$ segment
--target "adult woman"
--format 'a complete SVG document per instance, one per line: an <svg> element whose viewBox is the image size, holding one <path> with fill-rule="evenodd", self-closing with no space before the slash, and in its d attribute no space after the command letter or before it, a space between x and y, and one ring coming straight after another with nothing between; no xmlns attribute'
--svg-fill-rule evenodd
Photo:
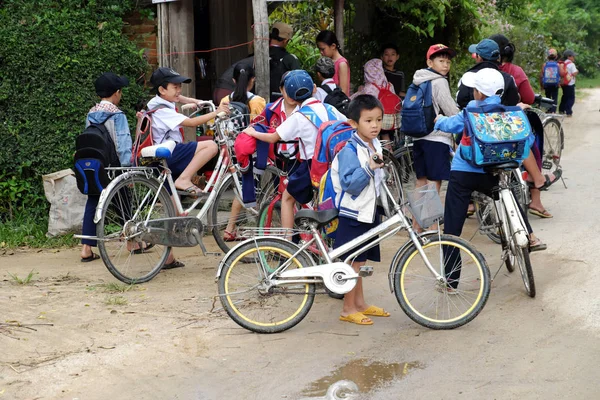
<svg viewBox="0 0 600 400"><path fill-rule="evenodd" d="M316 43L322 56L329 57L334 61L335 73L333 78L336 85L348 96L350 96L350 70L348 62L342 55L340 49L340 45L334 32L326 30L319 32L316 38Z"/></svg>

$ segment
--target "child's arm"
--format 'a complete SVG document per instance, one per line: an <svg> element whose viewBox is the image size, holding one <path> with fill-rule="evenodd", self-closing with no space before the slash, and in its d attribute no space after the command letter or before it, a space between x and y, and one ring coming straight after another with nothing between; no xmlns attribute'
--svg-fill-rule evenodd
<svg viewBox="0 0 600 400"><path fill-rule="evenodd" d="M382 167L371 160L369 164L361 165L357 155L353 150L347 147L344 147L337 156L338 158L339 174L340 184L343 190L351 195L359 195L369 184L370 180L374 178L374 169Z"/></svg>
<svg viewBox="0 0 600 400"><path fill-rule="evenodd" d="M229 109L227 105L222 105L217 108L217 110L207 114L192 118L187 118L179 125L187 127L195 127L204 124L217 117L217 113L224 112L229 115Z"/></svg>
<svg viewBox="0 0 600 400"><path fill-rule="evenodd" d="M434 129L456 134L461 133L464 129L464 117L462 112L459 113L450 117L442 116L437 117Z"/></svg>
<svg viewBox="0 0 600 400"><path fill-rule="evenodd" d="M188 104L193 103L195 104L202 100L200 100L193 98L186 97L182 95L180 95L179 98L179 102L183 104Z"/></svg>
<svg viewBox="0 0 600 400"><path fill-rule="evenodd" d="M255 138L258 140L270 143L276 143L276 142L281 140L280 136L279 135L276 130L274 133L266 133L258 132L252 127L247 127L243 132L250 136Z"/></svg>

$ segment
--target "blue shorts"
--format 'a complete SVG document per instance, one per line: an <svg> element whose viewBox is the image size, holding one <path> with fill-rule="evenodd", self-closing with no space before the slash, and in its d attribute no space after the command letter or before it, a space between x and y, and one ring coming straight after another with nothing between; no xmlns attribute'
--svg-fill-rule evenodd
<svg viewBox="0 0 600 400"><path fill-rule="evenodd" d="M175 147L170 158L167 159L167 164L170 169L172 173L173 179L177 179L185 169L189 165L193 158L195 154L197 147L197 142L191 142L183 144L179 142Z"/></svg>
<svg viewBox="0 0 600 400"><path fill-rule="evenodd" d="M426 178L431 181L436 181L449 180L450 174L450 146L444 143L425 140L415 140L413 143L413 156L415 173L417 178Z"/></svg>
<svg viewBox="0 0 600 400"><path fill-rule="evenodd" d="M338 248L365 233L369 230L379 225L380 221L381 210L378 207L374 222L370 224L341 216L338 219L338 227L336 231L336 237L334 242L333 249ZM370 260L376 262L380 262L380 249L379 244L358 255L353 261L360 262ZM350 250L349 252L339 256L342 261L356 250ZM370 242L376 239L371 239Z"/></svg>

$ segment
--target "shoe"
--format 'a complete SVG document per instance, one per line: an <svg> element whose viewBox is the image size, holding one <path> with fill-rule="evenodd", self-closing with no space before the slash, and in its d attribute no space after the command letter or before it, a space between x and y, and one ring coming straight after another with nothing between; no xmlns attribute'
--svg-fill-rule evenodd
<svg viewBox="0 0 600 400"><path fill-rule="evenodd" d="M547 245L544 243L538 238L536 238L536 240L532 242L530 240L529 251L531 252L547 250Z"/></svg>
<svg viewBox="0 0 600 400"><path fill-rule="evenodd" d="M195 185L193 185L184 190L177 190L177 193L181 196L187 196L196 198L200 197L204 194L200 188Z"/></svg>
<svg viewBox="0 0 600 400"><path fill-rule="evenodd" d="M223 240L226 242L232 242L239 241L243 241L245 238L240 237L239 238L235 232L230 232L226 230L225 229L223 236Z"/></svg>
<svg viewBox="0 0 600 400"><path fill-rule="evenodd" d="M373 321L362 313L360 312L355 312L357 313L350 314L346 316L341 316L340 314L339 320L342 321L353 323L360 325L373 325Z"/></svg>
<svg viewBox="0 0 600 400"><path fill-rule="evenodd" d="M382 308L371 305L366 310L362 311L362 314L366 316L389 317L391 315Z"/></svg>
<svg viewBox="0 0 600 400"><path fill-rule="evenodd" d="M95 260L100 259L100 258L101 257L93 252L92 253L91 255L87 257L83 257L81 258L81 262L87 263Z"/></svg>
<svg viewBox="0 0 600 400"><path fill-rule="evenodd" d="M162 267L163 270L186 267L185 266L185 264L177 260L174 260L173 262L166 264Z"/></svg>
<svg viewBox="0 0 600 400"><path fill-rule="evenodd" d="M141 254L146 252L150 249L154 247L154 244L147 244L145 247L136 249L132 251L132 253L138 255L136 254Z"/></svg>
<svg viewBox="0 0 600 400"><path fill-rule="evenodd" d="M547 218L553 218L552 214L549 213L546 209L542 209L542 210L529 206L528 209L530 214L538 216L538 217L546 219Z"/></svg>
<svg viewBox="0 0 600 400"><path fill-rule="evenodd" d="M535 188L541 191L547 191L549 187L560 179L562 175L562 169L558 169L553 172L554 179L550 179L550 175L544 175L545 179L545 183L541 186L536 188L533 182L529 182L528 184L530 188Z"/></svg>
<svg viewBox="0 0 600 400"><path fill-rule="evenodd" d="M441 285L436 283L436 291L438 291L440 293L450 295L456 295L459 293L457 289L447 286L441 286Z"/></svg>

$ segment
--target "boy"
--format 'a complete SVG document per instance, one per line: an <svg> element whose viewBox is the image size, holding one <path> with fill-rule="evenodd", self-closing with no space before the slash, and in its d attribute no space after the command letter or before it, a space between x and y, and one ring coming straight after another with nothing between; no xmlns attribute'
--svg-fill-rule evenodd
<svg viewBox="0 0 600 400"><path fill-rule="evenodd" d="M475 167L462 158L461 149L462 144L460 144L453 158L449 183L445 201L444 224L444 233L460 236L465 221L470 198L473 191L478 191L491 197L493 188L498 185L498 177L486 173L482 167ZM477 73L467 72L461 79L464 85L473 88L473 96L475 100L471 101L467 106L481 106L487 104L500 104L502 93L504 89L504 77L498 70L490 68L480 69ZM464 114L460 113L452 117L438 116L436 120L435 128L454 133L462 133L464 128ZM534 235L525 213L520 210L530 235L530 252L546 250L546 245ZM535 135L530 135L530 146L535 140ZM458 276L453 276L452 279L458 279Z"/></svg>
<svg viewBox="0 0 600 400"><path fill-rule="evenodd" d="M544 88L546 98L551 98L556 105L558 102L558 92L559 90L561 77L560 76L558 62L558 54L556 49L551 48L548 51L547 61L542 65L540 73L540 87ZM556 83L550 83L544 84L544 76L546 72L545 69L548 64L550 64L549 71L553 71L556 72ZM550 113L554 113L556 110L556 106L552 106L548 111ZM552 75L550 72L548 75Z"/></svg>
<svg viewBox="0 0 600 400"><path fill-rule="evenodd" d="M452 134L435 128L431 133L422 138L414 139L413 145L415 174L417 178L416 187L424 186L430 181L434 181L439 193L442 180L448 180L450 175L450 151L453 145ZM433 107L436 115L442 114L448 116L456 115L459 111L451 95L447 77L451 64L451 59L456 55L455 51L442 44L436 44L429 47L426 58L428 68L415 71L413 81L416 86L430 80Z"/></svg>
<svg viewBox="0 0 600 400"><path fill-rule="evenodd" d="M170 158L167 159L167 164L173 175L175 186L183 195L198 196L203 192L191 180L197 171L217 154L218 148L214 141L208 141L183 143L183 127L195 127L203 124L215 118L219 112L230 113L226 105L221 106L214 112L193 118L189 118L177 112L175 102L186 104L199 102L195 99L181 96L182 83L190 83L192 79L182 76L171 68L162 67L154 71L150 80L157 95L149 101L147 106L148 110L158 109L153 113L152 124L152 132L154 144L159 144L169 140L175 141L176 145ZM167 269L184 267L183 263L175 259L172 250L163 268Z"/></svg>
<svg viewBox="0 0 600 400"><path fill-rule="evenodd" d="M323 102L329 93L334 90L337 86L334 81L333 77L335 73L335 68L334 63L332 59L328 57L320 57L315 65L315 69L316 79L318 85L316 93L314 95L315 98L322 102ZM327 87L331 90L327 91L322 87Z"/></svg>
<svg viewBox="0 0 600 400"><path fill-rule="evenodd" d="M119 76L111 72L107 72L102 74L95 82L95 87L96 93L102 100L89 110L86 120L86 127L92 123L103 123L113 139L117 152L121 166L129 166L131 157L132 145L132 141L127 119L124 113L118 108L122 95L122 88L129 85L128 79L124 76ZM95 211L100 197L96 195L88 195L83 220L82 235L91 236L96 236L96 226L93 221ZM89 239L82 239L81 262L89 262L100 258L92 251L92 247L96 247L96 241Z"/></svg>
<svg viewBox="0 0 600 400"><path fill-rule="evenodd" d="M331 106L327 105L312 97L316 88L309 74L303 70L293 70L288 73L284 80L284 90L291 100L298 104L299 110L291 115L277 127L274 133L261 133L250 127L246 129L245 133L259 140L271 143L279 141L285 141L300 140L299 151L301 162L296 170L289 176L289 184L283 195L281 209L282 227L292 229L294 225L294 206L296 201L306 205L313 197L312 186L309 169L313 154L320 122L325 122L331 120L339 120L346 121L346 117Z"/></svg>
<svg viewBox="0 0 600 400"><path fill-rule="evenodd" d="M381 54L381 60L382 58L385 74L387 79L393 86L397 95L403 99L406 96L405 79L404 73L395 69L395 65L399 59L399 52L397 46L393 44L387 44L382 47Z"/></svg>
<svg viewBox="0 0 600 400"><path fill-rule="evenodd" d="M563 53L564 65L566 69L566 75L569 80L568 85L562 85L562 94L559 107L559 113L564 114L568 117L572 117L573 112L572 108L575 102L575 91L576 77L579 71L578 71L574 62L575 60L576 53L571 50L567 50Z"/></svg>
<svg viewBox="0 0 600 400"><path fill-rule="evenodd" d="M371 158L376 154L382 159L382 146L377 138L381 130L383 115L383 107L376 97L366 94L356 96L349 105L349 122L356 131L344 147L334 159L331 168L331 178L336 194L336 204L340 210L334 248L338 248L378 225L382 211L378 206L380 197L385 198L385 192L381 185L383 178L382 164L377 163ZM355 288L345 294L342 312L339 318L342 321L363 325L372 325L373 323L369 316L387 317L391 315L380 307L370 306L365 302L361 278L358 278ZM352 263L353 268L357 273L367 259L380 262L380 249L378 245L355 257ZM350 254L345 254L339 257L344 260Z"/></svg>

